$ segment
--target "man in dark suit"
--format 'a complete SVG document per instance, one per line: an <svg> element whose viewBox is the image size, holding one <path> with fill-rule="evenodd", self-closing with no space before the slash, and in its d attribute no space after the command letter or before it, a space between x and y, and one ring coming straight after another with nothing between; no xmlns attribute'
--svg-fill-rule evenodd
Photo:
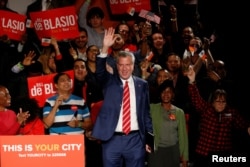
<svg viewBox="0 0 250 167"><path fill-rule="evenodd" d="M147 81L132 75L134 68L135 56L130 52L120 51L116 59L117 73L111 74L106 69L106 60L108 52L108 48L113 44L117 37L114 34L114 28L109 28L105 33L103 43L102 53L97 58L97 67L96 74L102 83L104 95L104 100L92 132L92 137L102 140L103 152L103 159L104 167L122 166L123 162L128 167L145 167L145 153L151 151L150 146L146 142L146 134L149 132L153 133L151 118L149 110L150 109L149 102L149 93ZM128 81L130 97L130 132L126 134L123 130L122 126L123 98L123 89L125 81Z"/></svg>

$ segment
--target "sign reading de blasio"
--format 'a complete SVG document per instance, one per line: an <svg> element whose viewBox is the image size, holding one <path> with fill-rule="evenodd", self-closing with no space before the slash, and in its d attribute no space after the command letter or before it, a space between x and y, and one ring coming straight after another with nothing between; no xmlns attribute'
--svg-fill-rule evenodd
<svg viewBox="0 0 250 167"><path fill-rule="evenodd" d="M0 136L1 154L0 153L1 161L1 167L12 167L16 166L21 167L48 167L53 166L68 167L73 165L75 167L85 167L85 157L84 150L85 152L84 143L84 135L25 135L23 136Z"/></svg>

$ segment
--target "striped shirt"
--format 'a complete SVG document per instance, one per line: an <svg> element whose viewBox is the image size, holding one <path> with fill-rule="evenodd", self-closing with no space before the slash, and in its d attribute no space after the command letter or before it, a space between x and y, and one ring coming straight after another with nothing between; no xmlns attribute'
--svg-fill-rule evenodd
<svg viewBox="0 0 250 167"><path fill-rule="evenodd" d="M65 134L83 134L84 130L81 128L75 127L77 128L73 128L67 125L67 123L74 119L81 120L90 117L90 113L88 108L85 102L81 97L77 96L71 94L68 100L62 102L57 111L54 119L54 123L52 125L49 130L50 134L50 135ZM44 117L48 115L52 109L58 96L59 95L55 95L47 99L43 109L43 115Z"/></svg>

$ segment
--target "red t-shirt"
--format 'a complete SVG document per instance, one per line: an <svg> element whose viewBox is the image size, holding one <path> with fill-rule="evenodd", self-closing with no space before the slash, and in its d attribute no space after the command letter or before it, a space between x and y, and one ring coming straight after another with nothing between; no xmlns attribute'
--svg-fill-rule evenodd
<svg viewBox="0 0 250 167"><path fill-rule="evenodd" d="M41 119L37 118L36 119L32 121L25 124L25 126L20 128L19 134L22 135L44 135L45 133L44 125Z"/></svg>
<svg viewBox="0 0 250 167"><path fill-rule="evenodd" d="M14 111L10 110L6 109L8 110L2 111L0 111L0 135L17 135L18 131L20 127L20 125L17 121L17 117Z"/></svg>

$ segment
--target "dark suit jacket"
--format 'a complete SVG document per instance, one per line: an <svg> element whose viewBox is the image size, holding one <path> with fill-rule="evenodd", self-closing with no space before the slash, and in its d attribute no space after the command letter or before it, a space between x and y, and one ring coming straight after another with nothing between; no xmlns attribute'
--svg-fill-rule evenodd
<svg viewBox="0 0 250 167"><path fill-rule="evenodd" d="M94 126L92 134L95 138L105 141L109 140L113 135L118 122L120 111L122 104L123 85L121 80L119 76L110 74L106 70L106 58L101 58L97 57L97 69L96 73L101 82L102 82L104 95L104 100L100 111ZM140 134L143 141L145 144L145 132L152 132L152 122L150 114L149 91L148 85L146 81L138 77L133 76L135 87L136 105L136 109Z"/></svg>

